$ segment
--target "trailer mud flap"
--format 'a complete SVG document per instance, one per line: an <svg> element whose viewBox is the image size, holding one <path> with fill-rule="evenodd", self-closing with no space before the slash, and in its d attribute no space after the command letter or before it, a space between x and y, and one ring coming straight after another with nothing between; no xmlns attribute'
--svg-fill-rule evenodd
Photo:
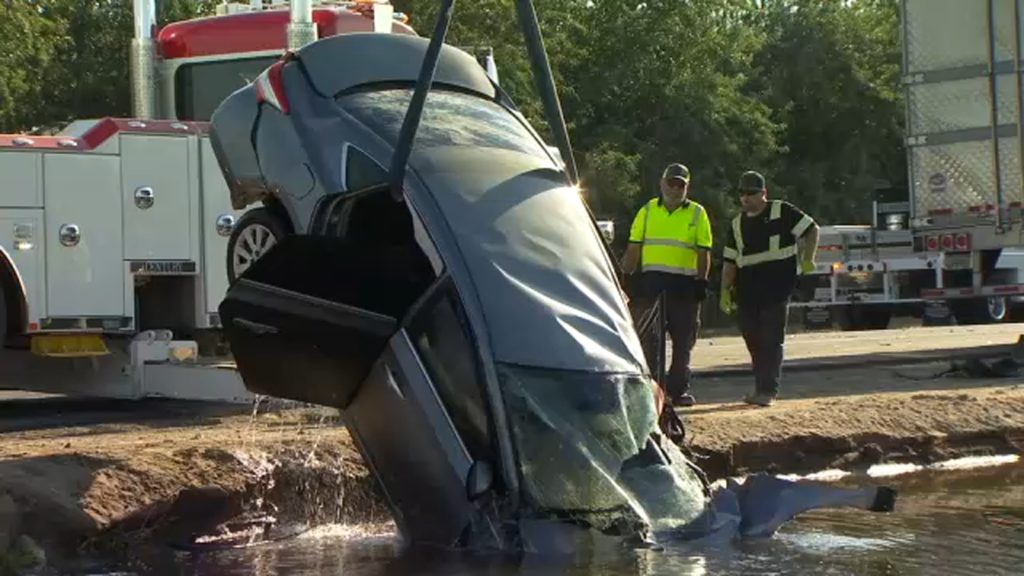
<svg viewBox="0 0 1024 576"><path fill-rule="evenodd" d="M282 398L342 408L347 406L398 328L398 319L422 291L421 282L400 273L334 238L318 236L293 236L283 240L254 264L230 289L220 307L225 331L242 378L250 391Z"/></svg>

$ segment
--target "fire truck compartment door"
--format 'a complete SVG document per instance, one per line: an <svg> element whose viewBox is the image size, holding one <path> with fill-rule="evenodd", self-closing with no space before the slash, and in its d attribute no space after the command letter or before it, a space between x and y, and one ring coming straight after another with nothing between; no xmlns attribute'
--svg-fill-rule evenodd
<svg viewBox="0 0 1024 576"><path fill-rule="evenodd" d="M236 223L244 211L232 209L230 198L230 192L218 165L211 142L207 137L199 141L200 147L202 194L202 214L203 268L206 309L202 312L215 314L228 289L226 257L228 242L227 229L221 229L220 225L226 220Z"/></svg>
<svg viewBox="0 0 1024 576"><path fill-rule="evenodd" d="M192 217L193 211L198 212L198 194L190 176L195 167L189 165L189 138L163 135L123 135L121 144L122 156L122 200L124 219L124 257L129 260L189 260L192 255L191 237L198 236Z"/></svg>
<svg viewBox="0 0 1024 576"><path fill-rule="evenodd" d="M123 264L120 189L120 165L117 157L79 154L48 154L44 157L47 303L47 316L52 317L122 317L125 312L125 269Z"/></svg>

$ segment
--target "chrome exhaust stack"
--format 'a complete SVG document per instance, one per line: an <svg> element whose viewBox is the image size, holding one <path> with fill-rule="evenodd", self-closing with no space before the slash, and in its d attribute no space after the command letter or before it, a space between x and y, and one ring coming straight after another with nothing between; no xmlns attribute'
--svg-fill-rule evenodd
<svg viewBox="0 0 1024 576"><path fill-rule="evenodd" d="M131 95L133 116L142 119L152 119L156 117L156 101L155 44L153 36L156 26L156 0L133 0L134 34L131 45L130 56Z"/></svg>
<svg viewBox="0 0 1024 576"><path fill-rule="evenodd" d="M287 33L287 42L288 50L296 50L317 40L317 32L313 17L312 0L292 0L289 6L290 12L290 18Z"/></svg>

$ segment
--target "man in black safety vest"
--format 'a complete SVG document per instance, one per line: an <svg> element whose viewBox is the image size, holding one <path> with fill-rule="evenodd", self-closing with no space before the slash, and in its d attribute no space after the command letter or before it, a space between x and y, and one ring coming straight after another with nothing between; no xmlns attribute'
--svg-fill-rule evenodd
<svg viewBox="0 0 1024 576"><path fill-rule="evenodd" d="M720 308L728 314L738 313L738 323L751 357L755 381L755 392L743 400L750 405L769 406L777 398L779 388L789 300L796 285L798 275L814 271L814 257L817 249L819 230L814 220L792 204L781 200L768 200L765 179L759 172L747 171L740 177L739 190L742 212L734 218L724 251L724 264L721 283Z"/></svg>
<svg viewBox="0 0 1024 576"><path fill-rule="evenodd" d="M662 298L668 332L672 340L672 363L664 382L659 383L674 406L691 406L696 402L690 392L690 358L698 333L701 302L706 298L712 239L710 220L704 207L687 197L690 172L686 166L676 163L668 166L663 172L660 184L661 194L648 202L637 212L631 227L628 246L622 261L623 271L628 275L640 271L638 293L632 296L634 311L650 311ZM665 352L656 348L661 342L655 334L647 334L642 341L647 361L653 371L658 357Z"/></svg>

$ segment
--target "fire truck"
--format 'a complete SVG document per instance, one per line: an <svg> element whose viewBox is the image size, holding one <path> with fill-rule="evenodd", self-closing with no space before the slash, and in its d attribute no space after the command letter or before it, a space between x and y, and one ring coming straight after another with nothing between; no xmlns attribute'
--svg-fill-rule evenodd
<svg viewBox="0 0 1024 576"><path fill-rule="evenodd" d="M55 135L0 135L0 374L0 387L80 395L133 398L151 396L236 401L251 399L218 340L220 324L217 310L233 276L232 265L245 266L275 241L256 226L245 229L245 213L231 205L231 197L208 138L208 120L223 98L254 80L285 53L322 37L354 32L416 34L387 1L223 3L212 16L156 27L156 0L134 0L135 29L131 49L132 118L85 119L72 122ZM496 75L489 52L479 61Z"/></svg>

